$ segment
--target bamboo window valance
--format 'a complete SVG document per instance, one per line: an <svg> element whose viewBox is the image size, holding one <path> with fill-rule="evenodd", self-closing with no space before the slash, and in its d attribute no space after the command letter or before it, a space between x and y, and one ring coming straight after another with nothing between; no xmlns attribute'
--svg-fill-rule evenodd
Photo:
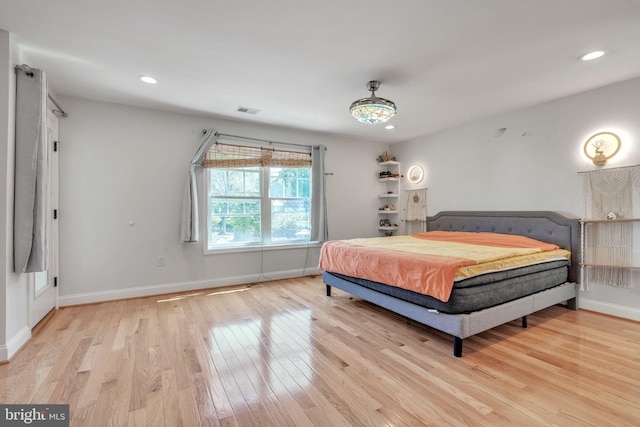
<svg viewBox="0 0 640 427"><path fill-rule="evenodd" d="M238 145L223 143L215 143L207 153L203 162L203 167L208 168L228 168L265 166L295 168L311 167L311 154L293 151L274 149L269 147L249 146Z"/></svg>

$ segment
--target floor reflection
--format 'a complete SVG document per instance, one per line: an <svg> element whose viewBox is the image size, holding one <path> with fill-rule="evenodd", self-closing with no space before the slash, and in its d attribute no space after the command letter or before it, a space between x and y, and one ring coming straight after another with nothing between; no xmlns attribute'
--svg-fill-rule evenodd
<svg viewBox="0 0 640 427"><path fill-rule="evenodd" d="M274 394L278 396L300 392L310 384L313 377L311 331L311 309L302 309L280 313L273 315L240 320L213 327L210 332L225 361L213 360L221 377L227 377L233 380L246 398L252 395L254 397Z"/></svg>

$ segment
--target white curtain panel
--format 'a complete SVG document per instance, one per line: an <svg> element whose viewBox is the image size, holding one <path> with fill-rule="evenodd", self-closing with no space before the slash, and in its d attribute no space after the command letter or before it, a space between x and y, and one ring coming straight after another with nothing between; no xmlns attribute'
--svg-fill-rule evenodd
<svg viewBox="0 0 640 427"><path fill-rule="evenodd" d="M201 167L207 152L216 141L218 136L214 129L211 128L206 131L201 143L192 160L189 166L187 186L184 194L181 218L181 241L185 243L190 242L199 242L199 226L198 199L198 193L196 173L196 167Z"/></svg>
<svg viewBox="0 0 640 427"><path fill-rule="evenodd" d="M49 168L48 142L46 136L46 115L47 85L45 73L41 70L32 69L29 74L21 70L16 71L16 114L14 212L14 272L35 272L48 270L48 255L46 198L48 185L47 179Z"/></svg>

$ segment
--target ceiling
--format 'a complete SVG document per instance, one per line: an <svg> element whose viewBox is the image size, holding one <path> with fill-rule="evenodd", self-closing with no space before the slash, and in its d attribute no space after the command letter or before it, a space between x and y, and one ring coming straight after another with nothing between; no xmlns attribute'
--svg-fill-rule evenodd
<svg viewBox="0 0 640 427"><path fill-rule="evenodd" d="M53 93L164 110L298 128L387 143L402 141L474 120L640 76L640 0L323 0L180 0L32 0L0 1L0 28L10 32L28 66L45 69ZM376 95L395 101L399 112L391 121L398 127L390 132L381 125L359 124L347 111L352 101L369 95L365 82L376 79L383 82ZM594 49L606 49L607 55L593 62L580 62L576 57ZM137 77L147 74L159 80L157 85L143 84ZM256 116L236 111L239 106L261 110Z"/></svg>

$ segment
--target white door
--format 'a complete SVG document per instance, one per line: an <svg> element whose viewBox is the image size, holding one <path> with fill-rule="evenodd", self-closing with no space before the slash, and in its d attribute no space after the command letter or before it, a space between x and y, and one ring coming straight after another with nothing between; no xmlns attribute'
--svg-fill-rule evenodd
<svg viewBox="0 0 640 427"><path fill-rule="evenodd" d="M58 118L48 109L47 114L47 154L50 164L48 180L48 190L46 199L48 216L47 232L48 252L48 271L31 273L29 279L29 327L33 328L53 309L57 307L58 288L57 290L58 258L58 221L53 217L57 215L58 191L58 158L54 148L57 144L58 138Z"/></svg>

